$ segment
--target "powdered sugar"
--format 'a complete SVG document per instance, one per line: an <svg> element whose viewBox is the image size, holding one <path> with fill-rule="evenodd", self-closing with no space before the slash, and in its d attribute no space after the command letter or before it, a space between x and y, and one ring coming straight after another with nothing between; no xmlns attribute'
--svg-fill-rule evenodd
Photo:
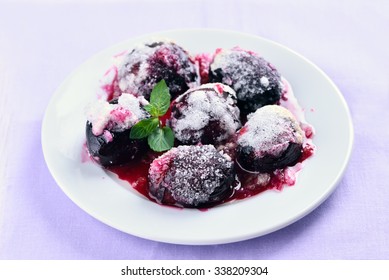
<svg viewBox="0 0 389 280"><path fill-rule="evenodd" d="M237 47L230 50L218 50L215 55L213 61L210 66L210 82L220 82L231 86L236 92L239 106L242 111L252 112L265 105L274 104L279 100L283 84L280 79L280 75L275 68L262 57L253 52L244 50Z"/></svg>
<svg viewBox="0 0 389 280"><path fill-rule="evenodd" d="M261 108L251 115L245 126L246 131L238 137L238 144L241 146L248 146L253 147L258 157L262 157L268 155L278 156L287 149L290 143L303 144L303 133L298 123L292 114L286 109L280 106L274 105L269 105Z"/></svg>
<svg viewBox="0 0 389 280"><path fill-rule="evenodd" d="M236 104L236 97L235 93L229 86L217 83L212 84L206 84L194 89L189 90L185 94L178 97L172 110L171 126L177 139L184 143L197 143L202 141L206 129L213 123L218 123L218 126L212 129L215 136L215 143L225 140L234 133L241 125L239 119L239 110Z"/></svg>
<svg viewBox="0 0 389 280"><path fill-rule="evenodd" d="M269 79L265 76L264 76L260 78L260 81L263 87L264 86L266 88L268 87L270 83L269 84Z"/></svg>
<svg viewBox="0 0 389 280"><path fill-rule="evenodd" d="M152 162L149 172L150 191L158 200L164 203L164 198L172 196L173 200L169 202L183 206L197 206L204 204L218 201L224 198L226 191L228 195L234 177L233 166L233 162L226 159L223 155L216 151L215 147L211 145L206 145L202 146L180 146L171 150ZM218 193L218 197L213 196L214 193Z"/></svg>
<svg viewBox="0 0 389 280"><path fill-rule="evenodd" d="M112 140L113 142L113 136L111 132L107 130L104 130L103 135L106 142L107 143L111 142Z"/></svg>
<svg viewBox="0 0 389 280"><path fill-rule="evenodd" d="M176 148L173 148L152 162L149 169L149 178L152 185L158 186L161 184L175 156L176 150Z"/></svg>
<svg viewBox="0 0 389 280"><path fill-rule="evenodd" d="M238 48L233 48L235 49L221 51L216 55L212 64L211 65L211 70L215 71L218 69L222 69L224 73L227 73L227 76L223 82L231 86L237 93L239 99L246 100L258 94L263 94L272 82L279 84L279 75L277 72L273 73L272 69L268 67L267 63L263 58ZM265 76L269 73L269 77Z"/></svg>
<svg viewBox="0 0 389 280"><path fill-rule="evenodd" d="M105 101L100 99L86 107L87 120L92 124L92 133L97 136L103 134L104 130L107 129L113 131L122 131L131 127L140 120L146 118L149 114L144 110L142 109L140 105L145 102L144 99L138 98L130 94L122 94L118 99L116 104Z"/></svg>

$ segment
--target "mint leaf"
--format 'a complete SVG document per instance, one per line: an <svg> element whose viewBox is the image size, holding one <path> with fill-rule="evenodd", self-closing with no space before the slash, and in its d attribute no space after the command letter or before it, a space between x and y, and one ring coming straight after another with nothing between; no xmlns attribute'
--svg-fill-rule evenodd
<svg viewBox="0 0 389 280"><path fill-rule="evenodd" d="M158 127L159 123L159 119L155 117L147 119L144 119L140 121L131 128L130 137L130 139L139 139L144 138L148 136Z"/></svg>
<svg viewBox="0 0 389 280"><path fill-rule="evenodd" d="M151 149L155 151L160 152L168 150L172 148L174 144L174 136L173 132L170 127L166 127L162 128L159 128L154 130L148 137L148 143Z"/></svg>
<svg viewBox="0 0 389 280"><path fill-rule="evenodd" d="M156 117L163 116L167 111L170 105L170 99L171 97L169 93L169 89L166 84L165 80L162 80L156 84L151 93L150 98L150 104L145 106L145 108L152 116Z"/></svg>
<svg viewBox="0 0 389 280"><path fill-rule="evenodd" d="M145 105L144 108L147 112L149 112L151 116L153 116L158 117L160 112L159 112L158 108L155 105L151 104L147 104L149 105Z"/></svg>
<svg viewBox="0 0 389 280"><path fill-rule="evenodd" d="M167 126L166 126L162 128L164 129L163 130L166 141L170 146L171 149L174 145L174 134L171 128Z"/></svg>

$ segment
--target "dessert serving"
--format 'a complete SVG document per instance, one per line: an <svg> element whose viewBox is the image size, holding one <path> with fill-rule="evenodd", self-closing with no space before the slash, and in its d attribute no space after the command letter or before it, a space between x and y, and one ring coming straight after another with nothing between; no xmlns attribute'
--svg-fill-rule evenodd
<svg viewBox="0 0 389 280"><path fill-rule="evenodd" d="M59 85L47 107L42 124L42 149L48 169L65 195L86 213L105 224L123 232L143 238L177 244L197 245L229 243L257 237L285 227L307 215L329 197L341 180L350 157L353 139L352 121L347 105L340 91L324 72L302 55L279 44L254 35L218 30L175 30L133 38L111 46L95 55L78 67ZM272 104L264 104L247 114L240 104L238 90L233 83L210 79L211 65L216 54L242 49L251 56L261 57L277 70L279 99ZM168 77L151 74L154 78L148 80L149 95L130 93L130 87L119 87L119 81L123 76L121 70L133 49L142 49L146 45L165 45L172 58L184 57L173 53L171 41L158 38L171 38L184 53L190 67L184 67L182 62L168 64L179 73L195 73L194 81L188 76L185 89L173 93L170 88L171 81ZM142 56L138 73L158 73L147 67L154 67L153 50ZM179 137L186 135L187 128L192 130L187 140ZM193 113L201 122L191 122ZM293 117L277 110L287 109ZM254 77L260 81L262 73ZM264 77L260 86L267 84ZM265 109L270 105L277 109Z"/></svg>
<svg viewBox="0 0 389 280"><path fill-rule="evenodd" d="M102 85L103 93L86 108L86 146L90 156L95 162L129 183L135 189L149 199L160 204L189 208L207 208L220 204L249 197L270 189L280 190L286 185L294 185L297 173L302 167L303 161L314 154L315 147L310 139L314 136L313 128L305 120L290 85L270 62L253 51L236 47L231 49L218 49L212 54L205 53L192 56L187 50L173 42L164 40L146 43L115 56L117 63L108 71Z"/></svg>

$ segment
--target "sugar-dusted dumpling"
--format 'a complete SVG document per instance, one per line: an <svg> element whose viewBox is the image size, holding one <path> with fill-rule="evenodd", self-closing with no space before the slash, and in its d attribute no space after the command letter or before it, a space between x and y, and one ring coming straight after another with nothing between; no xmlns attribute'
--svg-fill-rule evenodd
<svg viewBox="0 0 389 280"><path fill-rule="evenodd" d="M123 94L118 98L110 102L99 100L92 104L87 109L87 120L86 129L87 147L90 154L96 162L105 167L125 164L136 158L147 146L146 140L134 140L129 137L131 129L136 123L150 116L141 105L149 103L142 97L138 98L130 94Z"/></svg>
<svg viewBox="0 0 389 280"><path fill-rule="evenodd" d="M238 105L242 114L246 115L255 111L262 106L276 104L280 99L283 88L280 75L273 65L257 54L251 51L247 51L237 47L230 50L226 50L218 49L215 54L209 70L209 82L219 82L228 85L234 89L237 95Z"/></svg>
<svg viewBox="0 0 389 280"><path fill-rule="evenodd" d="M275 105L268 105L257 110L249 119L237 134L237 138L236 159L239 165L245 170L255 172L269 172L289 166L295 165L298 161L302 154L302 147L304 134L292 113L283 107Z"/></svg>
<svg viewBox="0 0 389 280"><path fill-rule="evenodd" d="M183 144L195 144L199 143L206 144L218 144L232 136L241 126L239 109L236 104L236 96L234 90L228 86L218 83L206 84L199 87L189 90L174 101L171 112L170 125L174 132L176 138Z"/></svg>
<svg viewBox="0 0 389 280"><path fill-rule="evenodd" d="M168 86L172 97L173 98L183 93L189 89L200 84L199 70L197 66L186 50L173 42L163 41L158 41L141 45L135 48L124 56L123 60L118 68L118 85L121 92L130 93L139 96L143 96L148 100L151 92L154 87L160 80L164 79Z"/></svg>
<svg viewBox="0 0 389 280"><path fill-rule="evenodd" d="M179 146L170 150L159 157L152 162L149 171L149 194L162 204L194 208L199 208L211 206L227 198L231 195L235 175L234 170L234 164L229 157L220 153L211 145L198 146Z"/></svg>

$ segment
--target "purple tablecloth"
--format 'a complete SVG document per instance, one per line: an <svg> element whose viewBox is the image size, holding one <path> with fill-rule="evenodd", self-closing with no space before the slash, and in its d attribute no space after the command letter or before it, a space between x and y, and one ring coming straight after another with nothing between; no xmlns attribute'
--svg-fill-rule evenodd
<svg viewBox="0 0 389 280"><path fill-rule="evenodd" d="M61 4L50 4L47 0L35 3L0 3L0 126L0 259L389 259L389 131L387 122L389 118L389 53L388 48L389 2L383 0L365 1L321 1L319 5L307 0L287 1L177 1L138 0L109 3L102 1L96 4L91 1L65 1ZM176 28L216 28L234 30L265 37L283 44L302 54L322 68L336 83L346 98L353 116L355 139L353 154L345 176L334 193L312 213L292 225L271 234L250 240L231 244L210 246L187 246L166 244L146 240L120 232L94 219L75 205L59 188L49 172L44 160L41 147L41 124L45 109L55 90L70 72L95 53L115 43L142 34Z"/></svg>

